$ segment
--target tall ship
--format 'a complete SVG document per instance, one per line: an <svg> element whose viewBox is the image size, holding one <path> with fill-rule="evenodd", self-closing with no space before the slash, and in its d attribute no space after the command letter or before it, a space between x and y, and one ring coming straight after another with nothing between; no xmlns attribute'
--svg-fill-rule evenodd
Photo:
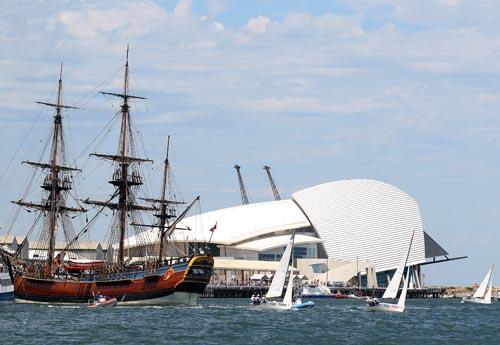
<svg viewBox="0 0 500 345"><path fill-rule="evenodd" d="M16 302L61 303L85 303L97 293L116 298L120 304L194 304L209 282L213 269L213 258L206 248L199 248L191 253L178 250L175 256L169 245L169 238L195 203L200 201L198 197L186 207L181 202L169 197L169 169L168 148L162 171L162 185L157 197L141 197L141 188L144 182L141 166L153 161L138 156L131 118L131 101L145 98L129 94L129 63L127 46L122 92L101 92L102 94L120 99L120 109L116 115L116 121L119 126L118 150L116 154L92 153L93 158L108 162L113 168L110 197L105 200L80 199L75 197L74 189L75 175L82 172L67 159L63 123L63 112L74 107L62 104L62 63L55 102L36 102L54 109L54 119L50 138L47 147L48 162L23 161L34 168L42 175L42 198L39 202L20 199L12 202L34 214L34 222L29 227L25 239L16 250L0 248L0 254L12 280ZM106 232L107 244L101 258L75 254L84 252L84 240L106 212L112 215L110 224ZM140 240L142 234L156 233L155 244L139 251L130 249L131 237L136 242ZM87 219L78 231L74 230L73 219L84 214ZM38 241L29 244L31 253L27 259L21 255L28 243L29 235ZM144 225L143 217L144 213L155 220ZM95 210L89 220L87 207ZM155 231L144 231L151 227Z"/></svg>

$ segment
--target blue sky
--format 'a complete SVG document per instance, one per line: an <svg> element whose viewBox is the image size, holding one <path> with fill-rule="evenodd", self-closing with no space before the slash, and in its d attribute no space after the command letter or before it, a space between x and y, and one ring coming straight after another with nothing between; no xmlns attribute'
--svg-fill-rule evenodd
<svg viewBox="0 0 500 345"><path fill-rule="evenodd" d="M347 178L372 178L389 182L413 196L420 205L425 229L453 256L468 255L469 260L426 267L426 284L468 284L479 281L493 262L499 263L500 189L500 82L499 2L447 0L406 1L379 0L365 1L211 1L3 1L0 16L0 118L2 139L0 166L6 167L15 154L16 160L0 179L2 209L0 219L7 219L11 211L8 201L18 198L29 169L18 165L20 160L37 158L39 143L46 133L50 114L32 101L50 100L54 95L60 61L65 63L65 103L81 106L82 110L67 113L71 156L83 157L78 163L94 170L96 163L88 162L82 150L117 111L117 101L94 94L104 84L109 91L119 87L120 78L112 75L122 67L126 43L131 44L132 91L149 98L136 104L135 117L139 121L147 154L159 163L164 153L165 135L172 134L176 181L186 200L201 193L204 211L239 204L240 198L233 164L240 163L251 201L272 200L263 166L269 164L282 195L288 196L296 190L323 182ZM81 194L98 196L110 172L83 174ZM21 146L21 141L37 118L36 126ZM158 164L147 172L157 178Z"/></svg>

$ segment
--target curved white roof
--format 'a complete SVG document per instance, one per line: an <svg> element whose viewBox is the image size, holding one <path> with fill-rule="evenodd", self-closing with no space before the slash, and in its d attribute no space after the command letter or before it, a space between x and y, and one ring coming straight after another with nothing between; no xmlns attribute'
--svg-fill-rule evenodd
<svg viewBox="0 0 500 345"><path fill-rule="evenodd" d="M274 236L256 239L256 240L246 242L231 247L231 248L242 250L249 250L261 252L273 249L286 247L290 240L291 236L288 234L286 235ZM324 241L318 238L301 234L295 234L294 245L312 244L317 243L321 243Z"/></svg>
<svg viewBox="0 0 500 345"><path fill-rule="evenodd" d="M208 241L211 235L210 228L217 223L217 227L213 234L211 242L224 245L233 245L262 235L266 235L275 232L286 231L310 226L309 222L302 212L292 200L274 201L244 205L217 210L185 218L179 225L179 227L189 227L192 231L174 231L173 240L178 241L201 242Z"/></svg>
<svg viewBox="0 0 500 345"><path fill-rule="evenodd" d="M312 226L302 212L292 200L284 200L250 204L221 209L185 218L178 224L178 228L189 228L189 231L179 230L173 233L172 240L179 242L208 242L211 235L210 228L217 224L210 243L230 246L251 240L254 242L247 242L248 249L259 251L256 245L261 244L266 247L271 248L286 246L289 240L289 236L285 239L280 236L275 236L271 239L253 241L260 236L271 235L275 232L287 231ZM153 242L158 240L158 229L150 229L140 235L140 240L133 236L126 239L125 247L134 247L145 242ZM300 237L301 244L322 242L316 238L308 236Z"/></svg>
<svg viewBox="0 0 500 345"><path fill-rule="evenodd" d="M367 179L354 179L352 180L343 180L317 185L294 193L293 197L303 210L324 242L324 246L329 257L344 260L368 260L373 263L377 271L382 271L396 267L408 246L413 230L416 231L408 263L413 264L425 262L425 251L424 236L420 212L417 202L407 194L392 185L379 181Z"/></svg>

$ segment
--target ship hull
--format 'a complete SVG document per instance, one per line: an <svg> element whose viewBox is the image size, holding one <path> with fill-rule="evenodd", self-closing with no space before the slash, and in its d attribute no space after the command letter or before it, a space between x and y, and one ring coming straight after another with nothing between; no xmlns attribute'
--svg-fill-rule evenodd
<svg viewBox="0 0 500 345"><path fill-rule="evenodd" d="M154 274L147 274L143 271L135 271L124 274L119 278L115 277L111 279L86 281L80 280L46 279L26 277L22 275L15 275L14 280L14 290L16 301L22 303L86 303L93 298L93 294L98 292L104 295L117 298L119 304L184 304L191 305L196 303L199 295L203 292L211 277L213 266L213 258L208 256L196 256L186 261L158 269Z"/></svg>

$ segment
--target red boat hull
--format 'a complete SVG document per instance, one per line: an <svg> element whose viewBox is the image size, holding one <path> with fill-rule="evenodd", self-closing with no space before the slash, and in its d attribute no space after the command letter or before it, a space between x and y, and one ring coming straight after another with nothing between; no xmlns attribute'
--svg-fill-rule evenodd
<svg viewBox="0 0 500 345"><path fill-rule="evenodd" d="M14 279L14 288L16 301L23 302L62 303L86 303L96 291L107 296L116 298L120 302L147 303L151 300L155 300L161 303L163 298L176 293L201 294L204 290L210 279L213 267L213 258L208 256L197 256L182 264L173 265L160 274L144 275L139 278L132 278L130 274L122 279L115 279L90 281L34 278L17 275ZM141 273L136 271L135 276Z"/></svg>

